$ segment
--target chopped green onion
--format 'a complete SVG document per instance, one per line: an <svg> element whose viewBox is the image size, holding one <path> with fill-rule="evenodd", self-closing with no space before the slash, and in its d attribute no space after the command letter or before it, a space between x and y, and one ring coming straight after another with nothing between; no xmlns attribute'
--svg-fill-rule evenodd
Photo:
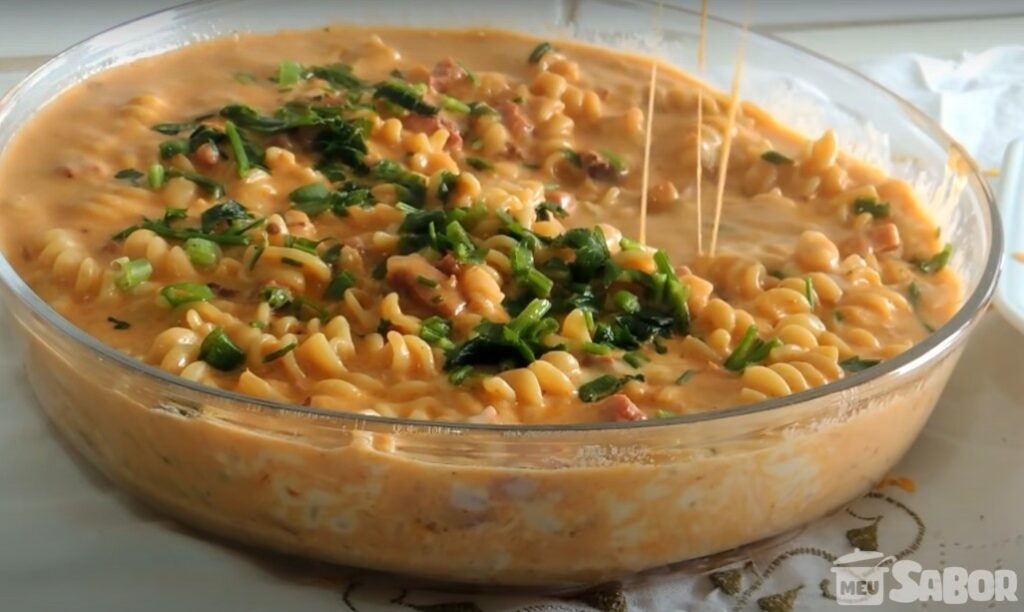
<svg viewBox="0 0 1024 612"><path fill-rule="evenodd" d="M620 378L612 375L605 374L579 387L578 392L579 399L584 402L591 403L605 398L619 391L627 383L632 380L645 381L643 375L627 375Z"/></svg>
<svg viewBox="0 0 1024 612"><path fill-rule="evenodd" d="M395 79L390 79L375 86L373 98L386 101L417 114L430 116L438 114L438 108L425 102L420 91L408 83Z"/></svg>
<svg viewBox="0 0 1024 612"><path fill-rule="evenodd" d="M832 314L833 318L836 322L841 322L844 320L845 316L842 311L838 310L834 310Z"/></svg>
<svg viewBox="0 0 1024 612"><path fill-rule="evenodd" d="M657 419L661 419L672 418L678 416L678 414L674 412L668 410L662 409L656 410L655 417Z"/></svg>
<svg viewBox="0 0 1024 612"><path fill-rule="evenodd" d="M632 314L640 311L641 307L639 299L635 294L625 290L618 290L613 296L613 300L618 309L624 312Z"/></svg>
<svg viewBox="0 0 1024 612"><path fill-rule="evenodd" d="M127 180L133 183L135 183L144 176L142 172L133 168L128 168L118 171L113 177L118 180Z"/></svg>
<svg viewBox="0 0 1024 612"><path fill-rule="evenodd" d="M761 155L761 159L769 163L776 165L790 165L794 163L792 159L775 150L768 150Z"/></svg>
<svg viewBox="0 0 1024 612"><path fill-rule="evenodd" d="M239 178L245 178L250 170L251 166L242 138L236 125L230 121L225 122L225 129L235 162Z"/></svg>
<svg viewBox="0 0 1024 612"><path fill-rule="evenodd" d="M154 164L149 167L147 174L147 178L149 186L154 189L158 189L163 185L165 178L165 169L163 165L159 164Z"/></svg>
<svg viewBox="0 0 1024 612"><path fill-rule="evenodd" d="M465 158L466 164L477 170L490 170L494 169L494 164L487 160L473 156L468 156Z"/></svg>
<svg viewBox="0 0 1024 612"><path fill-rule="evenodd" d="M743 370L749 365L760 362L767 358L771 350L782 344L776 337L766 342L761 340L757 336L757 329L756 325L750 325L732 353L728 356L723 365L727 369L738 372Z"/></svg>
<svg viewBox="0 0 1024 612"><path fill-rule="evenodd" d="M194 130L198 125L194 122L184 122L180 123L164 123L155 125L151 127L152 130L161 134L171 136L177 135L182 132Z"/></svg>
<svg viewBox="0 0 1024 612"><path fill-rule="evenodd" d="M279 64L277 79L278 84L282 87L288 87L298 83L302 76L303 68L298 62L292 61L284 61Z"/></svg>
<svg viewBox="0 0 1024 612"><path fill-rule="evenodd" d="M450 384L458 386L467 380L474 372L473 366L467 365L453 369L449 374L448 377Z"/></svg>
<svg viewBox="0 0 1024 612"><path fill-rule="evenodd" d="M456 60L456 64L465 72L466 78L471 84L475 85L479 83L479 78L476 73L467 66L461 61Z"/></svg>
<svg viewBox="0 0 1024 612"><path fill-rule="evenodd" d="M569 148L562 148L561 151L564 157L574 166L578 168L582 168L582 159L580 155L575 151Z"/></svg>
<svg viewBox="0 0 1024 612"><path fill-rule="evenodd" d="M212 290L208 285L194 282L180 282L163 287L160 292L160 296L173 308L185 304L196 302L204 302L213 299L214 295Z"/></svg>
<svg viewBox="0 0 1024 612"><path fill-rule="evenodd" d="M455 348L455 344L451 341L449 337L451 333L451 322L436 315L422 321L419 337L431 344L438 346L444 350L450 350Z"/></svg>
<svg viewBox="0 0 1024 612"><path fill-rule="evenodd" d="M603 157L612 165L615 170L621 174L627 171L628 167L624 160L618 154L606 149L599 151Z"/></svg>
<svg viewBox="0 0 1024 612"><path fill-rule="evenodd" d="M230 371L240 366L245 361L245 354L238 346L234 344L223 329L216 326L206 337L201 344L199 358L215 368L224 371Z"/></svg>
<svg viewBox="0 0 1024 612"><path fill-rule="evenodd" d="M890 216L891 206L888 202L880 202L873 198L857 198L853 204L853 210L855 214L860 214L867 213L876 218L884 218Z"/></svg>
<svg viewBox="0 0 1024 612"><path fill-rule="evenodd" d="M804 277L804 296L807 301L811 306L813 308L816 302L815 298L815 294L813 286L813 279L809 276Z"/></svg>
<svg viewBox="0 0 1024 612"><path fill-rule="evenodd" d="M627 364L636 369L639 369L643 364L651 360L641 353L633 351L634 352L628 352L623 355L623 359Z"/></svg>
<svg viewBox="0 0 1024 612"><path fill-rule="evenodd" d="M159 154L162 159L168 159L180 154L186 154L191 152L191 145L189 141L184 139L176 139L163 142L158 147Z"/></svg>
<svg viewBox="0 0 1024 612"><path fill-rule="evenodd" d="M292 293L286 288L275 286L268 286L263 288L260 294L260 300L267 303L271 309L276 310L288 305L292 302L293 298Z"/></svg>
<svg viewBox="0 0 1024 612"><path fill-rule="evenodd" d="M220 247L213 241L203 238L194 237L186 240L184 245L184 249L190 260L194 264L201 266L210 266L216 264L220 257Z"/></svg>
<svg viewBox="0 0 1024 612"><path fill-rule="evenodd" d="M539 63L543 56L552 51L554 47L548 42L542 42L533 49L528 58L529 63L534 64Z"/></svg>
<svg viewBox="0 0 1024 612"><path fill-rule="evenodd" d="M417 275L416 278L417 283L423 286L430 288L434 288L438 287L438 282L422 275Z"/></svg>
<svg viewBox="0 0 1024 612"><path fill-rule="evenodd" d="M644 248L642 244L637 241L630 239L624 236L620 241L620 248L625 251L640 250Z"/></svg>
<svg viewBox="0 0 1024 612"><path fill-rule="evenodd" d="M440 101L441 108L453 112L468 114L472 112L472 108L468 104L450 96L442 95Z"/></svg>
<svg viewBox="0 0 1024 612"><path fill-rule="evenodd" d="M114 279L115 284L121 291L129 291L149 279L153 272L153 268L151 264L147 259L143 258L128 260L128 258L121 258L113 262L119 266Z"/></svg>
<svg viewBox="0 0 1024 612"><path fill-rule="evenodd" d="M115 330L124 330L128 329L132 326L129 322L116 318L112 316L108 316L106 321L110 322Z"/></svg>
<svg viewBox="0 0 1024 612"><path fill-rule="evenodd" d="M606 344L602 344L593 342L588 342L583 345L583 350L589 354L598 355L607 355L612 351L612 347Z"/></svg>
<svg viewBox="0 0 1024 612"><path fill-rule="evenodd" d="M696 371L692 369L688 369L681 374L673 383L677 385L682 385L686 383L693 378L696 373Z"/></svg>
<svg viewBox="0 0 1024 612"><path fill-rule="evenodd" d="M190 171L181 170L177 168L171 168L165 171L166 178L183 178L192 182L201 188L207 190L212 197L216 199L224 196L226 192L226 188L223 184L216 180L198 173Z"/></svg>
<svg viewBox="0 0 1024 612"><path fill-rule="evenodd" d="M283 357L295 349L298 345L297 341L292 341L284 346L266 355L262 358L263 363L269 363L274 361Z"/></svg>
<svg viewBox="0 0 1024 612"><path fill-rule="evenodd" d="M320 304L313 300L305 296L297 296L293 301L293 308L297 316L302 319L305 315L305 310L312 311L313 317L325 322L329 316L328 311Z"/></svg>
<svg viewBox="0 0 1024 612"><path fill-rule="evenodd" d="M922 272L926 274L933 274L943 269L948 263L952 253L953 248L951 244L946 244L942 250L934 256L927 260L917 262L916 267Z"/></svg>
<svg viewBox="0 0 1024 612"><path fill-rule="evenodd" d="M440 175L437 190L438 199L443 203L448 203L458 183L459 176L447 170L443 170Z"/></svg>
<svg viewBox="0 0 1024 612"><path fill-rule="evenodd" d="M346 270L333 277L326 289L324 295L324 299L331 300L337 300L342 298L347 290L355 285L357 280L353 272Z"/></svg>
<svg viewBox="0 0 1024 612"><path fill-rule="evenodd" d="M862 359L858 356L854 356L839 362L839 364L843 370L849 373L856 373L879 364L881 360L870 360Z"/></svg>

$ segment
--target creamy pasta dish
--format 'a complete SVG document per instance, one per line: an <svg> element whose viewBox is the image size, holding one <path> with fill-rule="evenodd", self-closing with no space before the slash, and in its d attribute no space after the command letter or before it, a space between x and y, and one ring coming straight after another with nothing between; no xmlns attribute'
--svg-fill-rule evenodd
<svg viewBox="0 0 1024 612"><path fill-rule="evenodd" d="M112 347L187 379L252 396L322 409L418 419L517 424L656 419L744 404L824 385L903 352L953 316L961 301L959 279L947 265L951 251L907 184L842 154L833 131L809 141L791 132L751 105L739 104L730 122L731 99L664 65L650 91L651 60L573 43L549 43L508 32L332 28L317 31L235 36L199 44L96 74L41 110L4 154L0 182L6 221L4 252L31 287L65 317ZM718 206L721 223L711 251L711 221ZM649 121L652 135L645 178L645 133Z"/></svg>

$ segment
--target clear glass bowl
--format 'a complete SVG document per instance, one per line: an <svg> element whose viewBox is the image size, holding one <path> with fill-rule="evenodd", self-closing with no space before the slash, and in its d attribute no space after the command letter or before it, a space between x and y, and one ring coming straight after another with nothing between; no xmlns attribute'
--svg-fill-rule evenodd
<svg viewBox="0 0 1024 612"><path fill-rule="evenodd" d="M989 302L998 273L1001 232L990 192L965 154L940 129L905 102L849 70L776 39L749 34L743 96L811 136L835 126L846 149L911 181L924 194L955 252L952 262L964 280L965 302L954 318L922 343L890 361L826 386L754 405L657 421L575 426L495 426L395 420L276 404L199 386L130 359L81 332L40 300L4 261L0 261L2 292L39 402L60 431L92 463L138 497L189 524L251 544L343 564L461 583L562 586L597 582L665 564L712 555L786 532L842 506L876 483L909 448L928 417L971 331ZM0 147L46 102L90 73L199 40L236 31L268 31L344 22L456 27L490 25L556 38L576 38L652 53L695 73L698 17L666 6L656 35L656 3L623 0L493 3L432 2L427 12L424 3L371 0L333 3L316 0L227 0L186 5L116 28L72 48L41 68L0 100ZM708 26L708 82L726 90L743 30L713 19Z"/></svg>

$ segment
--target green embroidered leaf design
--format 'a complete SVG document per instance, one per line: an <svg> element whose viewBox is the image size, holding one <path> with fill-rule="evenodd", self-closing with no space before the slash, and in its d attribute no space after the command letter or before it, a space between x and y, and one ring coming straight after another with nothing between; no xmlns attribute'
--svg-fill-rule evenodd
<svg viewBox="0 0 1024 612"><path fill-rule="evenodd" d="M759 609L765 612L792 612L797 597L803 585L797 587L784 592L760 598L756 601Z"/></svg>
<svg viewBox="0 0 1024 612"><path fill-rule="evenodd" d="M590 606L602 612L628 612L628 605L622 585L619 583L609 583L611 584L601 585L571 596L570 599L575 600Z"/></svg>
<svg viewBox="0 0 1024 612"><path fill-rule="evenodd" d="M708 577L714 586L729 595L734 596L738 595L742 590L742 572L738 569L731 569L711 573Z"/></svg>
<svg viewBox="0 0 1024 612"><path fill-rule="evenodd" d="M877 551L879 547L878 545L877 522L863 527L851 529L846 532L847 539L851 545L861 550L870 551Z"/></svg>

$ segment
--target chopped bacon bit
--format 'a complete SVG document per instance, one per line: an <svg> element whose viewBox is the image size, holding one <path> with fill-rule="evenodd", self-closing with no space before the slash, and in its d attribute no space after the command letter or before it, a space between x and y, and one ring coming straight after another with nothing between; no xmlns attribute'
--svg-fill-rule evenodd
<svg viewBox="0 0 1024 612"><path fill-rule="evenodd" d="M870 227L865 233L858 234L844 241L841 246L841 251L847 254L867 255L873 253L893 250L901 247L901 239L897 226L891 222Z"/></svg>
<svg viewBox="0 0 1024 612"><path fill-rule="evenodd" d="M449 133L449 137L445 145L445 149L456 150L461 150L463 141L459 126L452 121L438 116L429 116L414 114L410 114L402 119L403 128L412 132L420 133L431 134L442 128L446 129Z"/></svg>
<svg viewBox="0 0 1024 612"><path fill-rule="evenodd" d="M603 402L602 407L607 413L617 421L638 421L647 419L646 415L627 395L619 393L611 396Z"/></svg>
<svg viewBox="0 0 1024 612"><path fill-rule="evenodd" d="M464 81L467 77L467 72L450 57L442 60L435 65L432 71L429 81L430 87L438 92L447 92L455 85Z"/></svg>
<svg viewBox="0 0 1024 612"><path fill-rule="evenodd" d="M612 163L597 152L591 151L584 151L579 154L581 165L590 177L599 180L612 180L618 177L619 173Z"/></svg>
<svg viewBox="0 0 1024 612"><path fill-rule="evenodd" d="M217 283L208 283L208 285L218 297L229 299L237 296L239 292L235 289L221 285Z"/></svg>
<svg viewBox="0 0 1024 612"><path fill-rule="evenodd" d="M57 167L56 171L64 177L74 179L83 177L89 175L96 176L100 176L104 174L105 170L103 166L97 162L88 160L78 160L80 161L68 162Z"/></svg>
<svg viewBox="0 0 1024 612"><path fill-rule="evenodd" d="M868 232L868 241L872 248L876 252L883 252L896 249L901 245L901 240L898 228L894 223L885 223L873 226Z"/></svg>
<svg viewBox="0 0 1024 612"><path fill-rule="evenodd" d="M441 272L450 276L456 276L461 270L461 264L450 252L446 254L436 262L435 267Z"/></svg>
<svg viewBox="0 0 1024 612"><path fill-rule="evenodd" d="M200 146L195 152L194 158L200 165L211 166L216 165L220 160L220 154L218 148L214 145L208 142Z"/></svg>
<svg viewBox="0 0 1024 612"><path fill-rule="evenodd" d="M511 101L506 101L501 103L498 110L501 114L504 124L515 137L527 137L533 130L533 124L527 119L519 105Z"/></svg>
<svg viewBox="0 0 1024 612"><path fill-rule="evenodd" d="M448 317L456 316L466 308L466 302L458 290L456 278L444 273L419 254L402 256L392 256L387 261L386 280L429 310Z"/></svg>
<svg viewBox="0 0 1024 612"><path fill-rule="evenodd" d="M112 254L120 252L121 248L119 244L112 240L108 240L101 248L101 252L105 253Z"/></svg>

